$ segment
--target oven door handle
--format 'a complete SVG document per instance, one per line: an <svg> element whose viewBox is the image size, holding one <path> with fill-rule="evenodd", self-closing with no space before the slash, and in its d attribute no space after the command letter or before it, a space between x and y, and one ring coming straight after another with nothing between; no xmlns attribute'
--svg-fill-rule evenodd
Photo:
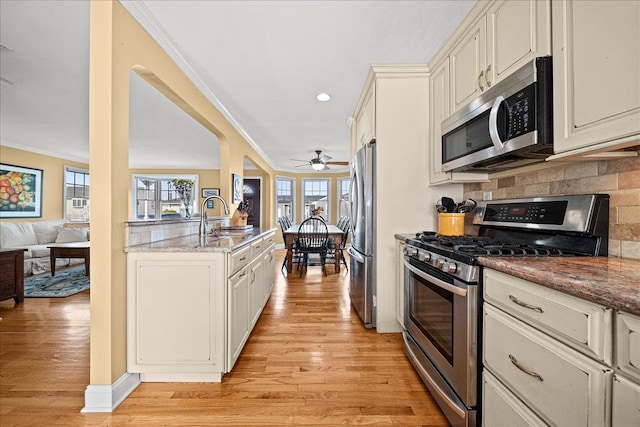
<svg viewBox="0 0 640 427"><path fill-rule="evenodd" d="M467 290L460 288L429 275L425 273L417 268L413 266L405 259L404 262L404 266L412 272L423 279L428 281L447 291L463 297L467 297Z"/></svg>

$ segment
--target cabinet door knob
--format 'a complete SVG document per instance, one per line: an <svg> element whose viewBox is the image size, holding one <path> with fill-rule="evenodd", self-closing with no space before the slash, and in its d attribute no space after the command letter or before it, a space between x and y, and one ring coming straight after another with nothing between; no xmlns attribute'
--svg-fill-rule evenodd
<svg viewBox="0 0 640 427"><path fill-rule="evenodd" d="M489 64L485 72L485 81L487 85L487 87L491 87L492 86L492 82L489 79L489 75L491 68L491 64Z"/></svg>
<svg viewBox="0 0 640 427"><path fill-rule="evenodd" d="M477 80L478 86L481 91L484 91L484 86L483 88L482 82L481 82L484 75L484 71L485 70L481 71L479 75Z"/></svg>

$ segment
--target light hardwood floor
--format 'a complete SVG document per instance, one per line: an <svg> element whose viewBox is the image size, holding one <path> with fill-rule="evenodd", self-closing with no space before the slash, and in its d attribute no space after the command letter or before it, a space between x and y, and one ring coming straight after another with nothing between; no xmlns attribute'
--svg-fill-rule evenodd
<svg viewBox="0 0 640 427"><path fill-rule="evenodd" d="M300 279L296 273L287 278L279 270L273 293L233 372L224 376L222 383L143 383L111 414L81 414L86 386L89 382L89 291L63 299L26 299L24 303L14 306L12 299L0 303L0 426L131 426L312 425L354 425L447 426L447 422L402 352L401 334L380 334L364 329L350 305L348 294L348 274L343 267L341 273L323 277L319 267L310 267L306 277ZM284 252L279 249L277 267L281 265Z"/></svg>

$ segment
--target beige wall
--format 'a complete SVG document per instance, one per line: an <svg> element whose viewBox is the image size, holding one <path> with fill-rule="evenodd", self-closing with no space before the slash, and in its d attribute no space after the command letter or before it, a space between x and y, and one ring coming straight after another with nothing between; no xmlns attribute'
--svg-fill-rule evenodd
<svg viewBox="0 0 640 427"><path fill-rule="evenodd" d="M90 167L86 164L72 161L4 146L0 146L0 160L2 163L43 170L43 191L42 208L43 206L42 218L31 218L3 219L1 221L33 221L57 219L63 218L64 176L64 167L69 166L87 169Z"/></svg>
<svg viewBox="0 0 640 427"><path fill-rule="evenodd" d="M521 173L510 177L494 178L486 183L464 184L465 198L470 197L477 200L482 200L483 192L491 191L494 199L515 198L554 195L597 193L610 194L609 256L640 259L640 156L616 160L580 162L562 164L535 171Z"/></svg>

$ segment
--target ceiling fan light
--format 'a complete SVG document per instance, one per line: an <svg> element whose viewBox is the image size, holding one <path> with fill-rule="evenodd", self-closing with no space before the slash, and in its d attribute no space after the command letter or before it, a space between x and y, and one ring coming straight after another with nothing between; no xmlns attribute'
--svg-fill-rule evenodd
<svg viewBox="0 0 640 427"><path fill-rule="evenodd" d="M314 170L319 171L323 170L325 167L326 166L322 163L312 163L312 165L311 165Z"/></svg>

